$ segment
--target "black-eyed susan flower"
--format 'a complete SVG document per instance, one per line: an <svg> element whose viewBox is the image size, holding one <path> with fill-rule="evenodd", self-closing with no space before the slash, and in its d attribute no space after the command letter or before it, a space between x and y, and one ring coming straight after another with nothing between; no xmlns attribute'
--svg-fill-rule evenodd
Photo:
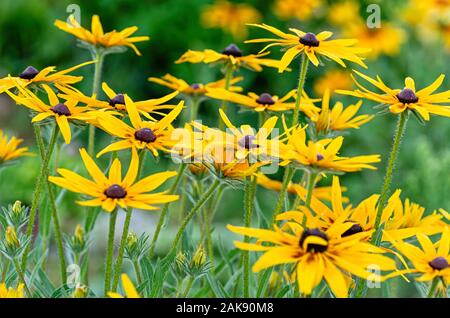
<svg viewBox="0 0 450 318"><path fill-rule="evenodd" d="M364 124L375 118L373 115L356 115L362 104L362 100L355 104L347 106L344 110L344 104L340 102L335 103L335 104L330 111L330 92L326 90L322 99L322 108L320 109L320 113L309 116L309 117L314 124L315 131L320 134L326 134L331 131L340 131L353 128L354 129L359 129Z"/></svg>
<svg viewBox="0 0 450 318"><path fill-rule="evenodd" d="M418 281L425 282L433 280L437 278L441 279L444 284L445 288L450 284L450 256L449 252L450 246L450 229L445 228L439 241L435 243L432 242L428 236L422 233L415 233L420 246L420 248L412 244L399 240L392 239L391 242L398 251L408 259L411 261L413 267L406 271L421 276L414 278Z"/></svg>
<svg viewBox="0 0 450 318"><path fill-rule="evenodd" d="M303 53L306 54L309 60L313 65L318 66L319 62L318 56L323 56L332 60L344 67L346 66L343 60L347 60L367 68L363 61L362 55L370 50L354 46L359 42L355 39L344 39L328 40L334 34L328 31L324 31L316 34L310 32L306 33L300 30L293 28L288 29L293 33L285 33L278 29L265 24L251 24L253 26L264 29L274 34L279 37L274 39L268 38L263 38L248 40L245 43L258 43L271 42L259 52L262 53L270 47L277 46L287 47L287 49L281 60L278 68L279 72L283 72L295 57Z"/></svg>
<svg viewBox="0 0 450 318"><path fill-rule="evenodd" d="M203 7L201 14L201 20L204 27L209 28L220 28L225 31L231 33L236 38L245 38L247 35L246 23L256 23L260 21L261 15L258 10L252 7L251 5L243 3L234 3L224 0L218 0L214 4Z"/></svg>
<svg viewBox="0 0 450 318"><path fill-rule="evenodd" d="M69 22L58 20L55 21L55 26L64 31L73 35L83 42L96 46L100 46L104 48L119 47L128 47L134 50L135 53L140 56L141 54L134 44L137 42L147 41L151 38L147 36L130 36L138 30L138 27L134 26L126 28L121 31L114 30L106 33L104 31L98 15L92 15L91 30L86 29L82 27L72 14L69 17Z"/></svg>
<svg viewBox="0 0 450 318"><path fill-rule="evenodd" d="M193 96L198 96L204 95L207 91L207 89L220 88L225 88L225 79L203 84L204 83L194 83L190 84L182 79L181 78L177 78L169 74L165 74L162 78L153 77L149 77L148 80L155 83L169 88L178 91L183 94ZM243 77L235 77L230 80L230 86L227 90L234 92L241 92L243 87L236 86L232 86L235 84L243 80Z"/></svg>
<svg viewBox="0 0 450 318"><path fill-rule="evenodd" d="M217 64L224 64L231 65L232 69L237 69L241 67L247 68L253 71L261 72L264 66L267 67L279 68L280 64L280 61L272 59L262 58L270 53L269 52L256 54L243 55L243 52L234 44L230 44L221 52L217 52L211 49L207 49L200 51L189 50L182 55L175 63L179 64L184 62L195 63L203 63L208 64L212 63Z"/></svg>
<svg viewBox="0 0 450 318"><path fill-rule="evenodd" d="M353 235L357 233L364 232L371 234L373 232L377 215L379 200L379 195L375 194L370 196L354 206L350 204L343 206L344 201L341 194L342 191L338 177L334 176L332 186L331 196L332 208L321 202L314 194L309 208L298 206L299 212L292 211L278 215L277 220L294 220L301 223L305 214L308 226L315 226L322 229L326 229L336 222L350 222L352 226L343 236ZM382 210L381 221L385 234L382 239L384 242L390 238L401 239L410 238L419 232L429 235L433 235L440 232L444 229L444 223L441 215L435 212L425 216L425 208L407 199L403 202L400 197L401 190L396 190L389 199L386 207ZM301 188L296 188L298 195L305 199L307 193L305 189Z"/></svg>
<svg viewBox="0 0 450 318"><path fill-rule="evenodd" d="M73 121L84 122L89 121L95 118L95 114L90 108L77 105L77 101L72 99L68 99L62 102L60 100L52 89L46 85L42 85L48 97L48 103L44 102L32 92L28 89L19 87L20 94L16 95L7 91L8 95L16 101L16 103L24 106L28 108L34 113L36 113L32 120L32 123L37 123L49 118L53 118L58 126L66 143L69 144L71 140L71 131L69 123Z"/></svg>
<svg viewBox="0 0 450 318"><path fill-rule="evenodd" d="M416 90L415 81L410 77L405 78L405 87L401 89L392 89L385 84L378 75L376 80L354 70L354 72L359 76L367 81L380 90L383 93L377 93L367 89L363 86L353 77L354 80L359 89L353 91L343 90L336 91L342 94L368 99L389 107L390 113L399 114L409 110L413 112L421 118L427 121L430 119L430 113L441 116L450 117L450 94L450 90L439 93L434 93L443 83L445 75L441 74L432 84L420 90Z"/></svg>
<svg viewBox="0 0 450 318"><path fill-rule="evenodd" d="M311 18L314 12L321 8L323 5L323 0L306 0L302 1L292 0L276 0L273 8L275 13L279 18L287 20L288 19L295 18L301 21L305 21Z"/></svg>
<svg viewBox="0 0 450 318"><path fill-rule="evenodd" d="M131 126L126 123L122 120L108 114L99 114L98 119L99 127L111 135L121 139L109 145L97 154L98 157L108 152L132 148L143 149L147 149L151 151L154 156L158 156L158 150L170 152L171 147L178 142L172 138L172 133L174 129L171 124L175 120L182 110L184 103L180 102L174 109L159 121L144 121L142 120L135 104L127 95L124 95L124 100L126 107L126 111L131 122Z"/></svg>
<svg viewBox="0 0 450 318"><path fill-rule="evenodd" d="M61 86L68 86L79 82L84 78L81 76L77 76L69 75L72 71L95 62L96 61L89 61L58 72L54 66L46 67L40 71L33 66L29 66L21 73L18 76L14 77L10 75L1 79L0 80L0 93L15 87L26 87L29 85L54 84L58 84Z"/></svg>
<svg viewBox="0 0 450 318"><path fill-rule="evenodd" d="M310 140L306 142L306 134L304 128L298 127L290 130L286 129L286 134L287 144L280 143L280 152L282 161L281 165L291 164L301 169L313 169L317 172L352 172L359 171L363 169L377 169L370 164L382 161L379 155L366 155L351 157L345 157L337 156L345 138L341 136L334 138L328 138L315 141Z"/></svg>
<svg viewBox="0 0 450 318"><path fill-rule="evenodd" d="M228 225L227 227L230 231L258 239L258 244L235 241L236 247L243 250L265 252L253 266L253 271L258 272L267 268L282 264L292 265L291 273L297 280L300 292L304 295L311 295L315 287L324 279L332 292L337 297L347 297L350 284L349 278L353 275L366 279L383 279L382 277L371 272L368 267L376 265L380 270L385 271L395 270L395 261L381 254L385 251L362 240L367 236L364 232L354 236L341 237L352 225L344 223L337 223L325 231L315 228L303 228L299 223L291 222L281 230L275 225L273 230L239 227Z"/></svg>
<svg viewBox="0 0 450 318"><path fill-rule="evenodd" d="M14 160L21 157L26 156L33 155L28 151L28 147L20 147L20 145L23 141L23 139L19 139L14 136L10 138L0 129L0 165L6 162Z"/></svg>
<svg viewBox="0 0 450 318"><path fill-rule="evenodd" d="M263 187L267 189L276 191L280 191L282 187L282 182L272 179L261 173L257 173L257 183ZM332 188L329 186L316 186L313 190L313 196L320 200L331 201L332 193ZM292 194L305 193L308 191L302 185L290 182L287 188L287 192ZM347 202L350 200L346 197L342 197L343 202ZM344 186L341 189L343 193L347 190Z"/></svg>
<svg viewBox="0 0 450 318"><path fill-rule="evenodd" d="M122 274L121 277L122 285L125 295L126 298L140 298L139 294L136 289L129 277L125 274ZM124 298L124 296L118 293L114 292L109 292L107 293L110 298Z"/></svg>
<svg viewBox="0 0 450 318"><path fill-rule="evenodd" d="M119 159L115 159L111 166L107 177L98 166L93 159L89 156L83 147L80 151L85 166L92 180L83 177L78 174L66 169L58 169L57 171L60 177L50 175L49 180L53 183L72 192L83 194L92 198L85 201L77 201L78 204L85 206L101 206L106 212L111 212L119 206L124 209L130 207L147 210L154 210L158 209L155 205L161 204L174 201L178 199L177 195L165 194L167 192L149 193L166 182L166 180L176 175L176 171L168 171L154 174L136 181L138 172L139 162L137 151L133 148L131 161L126 175L122 179L122 166Z"/></svg>
<svg viewBox="0 0 450 318"><path fill-rule="evenodd" d="M125 111L125 103L124 94L113 90L106 82L102 82L102 89L107 97L107 100L102 100L98 99L98 96L86 96L80 91L72 87L62 87L57 85L58 89L63 93L58 95L63 98L76 100L81 103L85 104L86 106L103 110L112 110ZM134 103L139 113L148 118L153 119L152 114L162 115L161 110L172 109L176 106L164 104L178 95L178 91L174 92L160 98L141 101L135 101Z"/></svg>
<svg viewBox="0 0 450 318"><path fill-rule="evenodd" d="M17 288L7 287L5 283L0 283L0 298L24 298L24 284L19 284Z"/></svg>
<svg viewBox="0 0 450 318"><path fill-rule="evenodd" d="M331 70L326 73L314 82L313 89L316 95L320 96L324 94L327 89L333 92L338 89L346 90L350 90L352 88L353 84L352 80L349 73L345 71L337 70Z"/></svg>
<svg viewBox="0 0 450 318"><path fill-rule="evenodd" d="M290 100L296 97L296 90L292 90L282 97L265 93L258 95L250 91L247 95L237 93L221 88L208 88L207 91L206 96L216 99L229 101L253 110L257 112L269 111L278 112L286 111L295 109L295 101ZM319 109L313 103L319 100L315 99L310 99L305 92L303 92L300 104L300 111L302 111L310 116L318 113Z"/></svg>

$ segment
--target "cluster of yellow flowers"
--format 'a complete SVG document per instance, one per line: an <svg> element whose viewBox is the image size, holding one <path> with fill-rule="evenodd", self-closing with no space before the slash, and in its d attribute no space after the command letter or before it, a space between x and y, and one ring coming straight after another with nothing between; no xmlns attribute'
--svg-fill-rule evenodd
<svg viewBox="0 0 450 318"><path fill-rule="evenodd" d="M324 280L336 297L347 297L353 287L356 296L361 296L361 285L354 286L352 278L357 277L382 281L391 277L408 273L420 273L418 280L427 281L442 278L445 287L450 281L449 253L450 237L447 214L444 210L425 216L425 209L408 199L401 201L399 189L388 198L389 183L395 161L395 154L390 158L385 187L380 195L374 194L355 206L343 197L338 174L376 168L372 165L381 161L380 155L341 156L341 149L344 142L343 131L360 127L375 117L367 114L358 115L362 101L347 106L338 101L330 108L330 88L326 85L321 91L321 99L311 98L303 88L309 65L320 66L324 57L343 67L350 62L366 68L365 59L371 50L359 45L356 39L332 39L334 33L327 31L314 33L292 28L287 33L266 24L250 25L272 33L276 38L247 39L246 43L269 43L258 54L246 54L234 43L219 52L209 49L200 51L188 50L175 63L204 63L222 66L225 78L209 83L191 83L168 74L160 78L150 77L149 81L169 88L174 91L162 98L134 101L126 92L117 93L103 81L101 88L107 97L103 100L99 91L101 80L96 71L93 94L87 95L74 87L83 78L68 74L85 65L103 63L104 52L110 48L128 46L141 55L133 43L149 40L148 36L130 37L138 27L104 33L98 16L93 16L91 31L85 29L71 16L69 22L55 21L57 27L75 36L92 50L96 59L59 72L51 66L40 71L30 65L17 77L8 76L0 80L0 89L8 94L17 104L27 107L33 115L32 124L54 126L47 149L43 148L42 138L37 128L37 139L41 140L42 170L39 176L28 229L32 230L42 185L48 181L68 190L90 198L77 204L90 207L97 206L110 213L113 227L118 209L128 210L113 280L111 281L113 238L110 231L104 292L118 298L117 287L132 209L155 210L157 206L178 200L175 185L169 192L153 192L174 176L176 185L185 176L184 169L188 165L190 173L204 180L210 186L187 216L174 242L175 251L186 225L219 186L238 187L245 183L245 223L243 227L228 225L229 230L245 236L244 241L235 244L241 250L264 252L253 266L254 273L284 263L288 282L297 281L300 293L305 296L314 295L315 288ZM390 89L379 76L375 79L354 70L355 75L373 85L379 92L369 90L352 77L358 89L354 90L342 87L334 92L377 102L394 114L400 114L399 137L403 131L407 115L411 113L428 122L431 114L450 117L450 91L435 93L444 81L444 74L426 88L417 89L412 78L406 77L404 87ZM238 84L243 77L234 75L243 68L258 72L267 66L283 74L297 57L301 57L299 86L278 96L273 92L245 92ZM88 149L79 148L89 179L67 169L57 168L58 176L48 176L48 163L60 131L66 144L72 143L72 129L89 126L90 137ZM257 184L281 192L273 214L273 229L257 229L251 227L253 204ZM180 162L180 170L140 176L147 151L155 157L165 154ZM196 121L199 104L206 98L221 101L218 129ZM229 102L261 115L258 130L248 124L237 126L229 118ZM18 148L21 140L13 138L9 142L0 130L0 163L28 154L27 148ZM97 128L111 135L111 143L96 154L94 133ZM249 296L249 253L243 252L243 296ZM269 166L284 167L285 171L282 184L270 178L264 173ZM116 156L120 150L132 154L126 174L122 177L122 163ZM94 158L111 152L111 163L105 174ZM307 18L321 3L313 0L295 15ZM400 271L389 253L395 253L406 264L404 256L412 262L412 266ZM286 50L280 60L268 58L268 48L279 46ZM128 276L124 275L122 281L129 297L139 297ZM289 8L300 2L277 1L277 14L285 15ZM318 180L330 174L334 177L332 187L316 187ZM174 123L186 108L190 113L190 120L177 128ZM16 292L1 285L0 294L22 296L22 284ZM423 250L403 240L417 236ZM304 171L302 182L291 182L296 171ZM442 233L441 241L433 244L427 236ZM369 268L375 264L381 274L373 274ZM287 204L291 192L296 198L293 204ZM378 49L386 53L396 50L391 47ZM240 24L229 30L235 33L241 30ZM276 126L281 127L282 133L274 136ZM180 102L169 102L178 96L183 97ZM397 152L400 137L393 143ZM389 242L389 248L380 246L381 242ZM258 239L256 243L250 243L250 237ZM260 17L246 10L248 16ZM372 42L362 42L370 48Z"/></svg>

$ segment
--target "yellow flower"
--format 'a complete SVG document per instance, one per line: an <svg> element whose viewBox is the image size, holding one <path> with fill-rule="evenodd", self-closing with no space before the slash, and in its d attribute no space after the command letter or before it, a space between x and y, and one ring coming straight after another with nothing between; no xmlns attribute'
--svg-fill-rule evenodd
<svg viewBox="0 0 450 318"><path fill-rule="evenodd" d="M38 114L32 118L32 123L40 122L50 117L53 117L61 132L61 133L67 145L71 140L71 131L69 122L74 121L79 121L84 122L92 120L95 116L95 114L90 108L77 105L77 101L72 99L67 99L63 104L59 99L51 88L46 85L42 85L47 95L49 102L48 104L42 101L42 100L29 90L25 88L19 88L20 93L19 95L15 95L7 91L8 95L12 98L19 104L28 108Z"/></svg>
<svg viewBox="0 0 450 318"><path fill-rule="evenodd" d="M353 83L350 76L347 72L337 70L333 70L328 72L323 76L316 80L313 87L314 91L317 95L323 95L328 88L332 92L338 89L349 90L352 88Z"/></svg>
<svg viewBox="0 0 450 318"><path fill-rule="evenodd" d="M54 24L55 26L64 31L73 35L82 41L97 46L101 46L105 48L124 46L130 47L139 57L141 54L133 43L147 41L151 38L147 36L141 36L131 37L131 35L139 29L135 26L129 27L119 32L115 30L105 33L104 32L98 15L92 15L91 31L81 27L79 23L72 14L69 17L69 23L57 19Z"/></svg>
<svg viewBox="0 0 450 318"><path fill-rule="evenodd" d="M169 74L165 74L162 78L150 77L148 79L149 81L178 91L186 95L197 95L195 96L203 95L211 88L225 88L225 78L217 81L204 84L200 83L194 83L190 84L183 80L184 79L177 78ZM232 85L243 80L243 77L235 77L230 80L230 85ZM242 88L238 86L230 86L229 90L234 92L238 92L242 91Z"/></svg>
<svg viewBox="0 0 450 318"><path fill-rule="evenodd" d="M0 283L0 298L24 298L24 284L19 284L17 288L17 289L12 288L10 287L8 288L5 283Z"/></svg>
<svg viewBox="0 0 450 318"><path fill-rule="evenodd" d="M232 226L226 226L230 231L259 239L257 244L241 242L235 242L236 247L243 250L265 252L253 266L253 271L257 272L270 267L282 264L291 264L293 274L296 278L301 293L305 295L311 295L313 290L324 279L336 297L347 297L349 288L348 276L353 275L366 279L377 279L382 280L383 278L370 272L368 268L375 264L382 270L395 270L395 262L391 259L382 255L384 250L361 240L368 236L364 233L346 237L340 237L352 225L343 223L337 223L325 231L315 228L302 228L298 223L290 222L284 229L280 229L275 225L273 230L258 229Z"/></svg>
<svg viewBox="0 0 450 318"><path fill-rule="evenodd" d="M358 40L360 45L364 47L370 47L372 50L367 55L368 58L374 59L381 55L394 56L400 54L401 45L406 41L406 33L400 28L396 27L390 23L384 22L381 28L368 28L363 20L359 22L351 24L344 29L344 35Z"/></svg>
<svg viewBox="0 0 450 318"><path fill-rule="evenodd" d="M268 178L267 176L261 173L257 173L257 183L267 189L276 191L280 191L282 186L282 182ZM316 186L313 190L313 196L318 199L327 201L331 201L331 197L332 193L331 191L331 187L327 186L319 187ZM301 185L290 182L288 186L288 192L293 194L302 193L306 193L306 189ZM343 202L348 202L349 199L345 197L342 197ZM348 189L342 186L341 191L344 192Z"/></svg>
<svg viewBox="0 0 450 318"><path fill-rule="evenodd" d="M168 195L164 192L154 193L147 193L159 187L168 179L176 175L176 172L172 171L157 173L136 181L139 163L139 158L135 149L132 150L132 157L126 177L122 178L122 166L119 160L115 159L109 170L109 175L107 178L94 161L87 153L83 147L80 153L86 168L93 180L87 179L67 169L58 169L57 171L62 177L50 176L49 180L59 186L75 193L80 193L94 198L86 201L78 201L77 203L84 206L101 206L106 212L111 212L118 206L124 209L130 207L147 210L154 210L159 209L153 204L161 204L177 200L178 195Z"/></svg>
<svg viewBox="0 0 450 318"><path fill-rule="evenodd" d="M284 19L296 18L302 21L310 19L313 13L323 5L322 0L305 0L301 1L295 0L276 0L274 6L274 12L279 18Z"/></svg>
<svg viewBox="0 0 450 318"><path fill-rule="evenodd" d="M342 191L338 177L334 176L332 186L331 197L332 207L331 209L323 203L314 195L311 201L310 209L303 206L298 207L299 211L291 211L277 216L277 220L294 220L301 223L305 214L307 218L307 225L327 229L334 223L343 221L353 225L348 231L341 235L347 236L362 232L372 234L377 215L379 195L372 195L353 207L352 205L343 206ZM381 215L381 224L384 228L385 234L381 240L385 241L389 238L402 239L408 238L413 236L418 232L432 235L441 232L444 227L441 215L434 213L424 217L425 209L416 203L411 203L407 198L403 204L400 198L401 190L396 190L389 200ZM306 198L307 192L304 188L297 188L297 194L303 198Z"/></svg>
<svg viewBox="0 0 450 318"><path fill-rule="evenodd" d="M9 161L25 156L29 156L33 154L28 152L28 148L26 147L18 148L23 141L23 139L19 139L13 136L9 140L7 135L0 129L0 164Z"/></svg>
<svg viewBox="0 0 450 318"><path fill-rule="evenodd" d="M354 72L358 75L376 87L383 92L382 94L370 91L357 82L354 76L352 76L356 84L360 88L353 91L341 90L337 90L338 93L367 99L388 106L391 113L398 114L409 110L427 121L430 119L430 113L441 116L450 117L450 108L439 104L450 104L450 90L439 93L433 94L442 84L445 77L442 73L432 84L420 90L416 91L415 82L410 76L405 79L405 87L402 89L392 89L385 84L378 75L376 80L354 70Z"/></svg>
<svg viewBox="0 0 450 318"><path fill-rule="evenodd" d="M143 121L140 116L135 104L127 95L124 95L126 110L131 122L131 126L116 117L106 114L100 114L98 120L100 127L112 136L117 136L120 140L111 144L97 154L97 158L107 152L122 150L134 147L138 149L147 149L151 151L154 156L158 156L158 149L169 152L172 146L176 144L176 140L172 139L172 133L174 129L171 124L177 117L182 110L183 106L183 101L168 114L159 121Z"/></svg>
<svg viewBox="0 0 450 318"><path fill-rule="evenodd" d="M269 54L269 52L257 54L243 55L242 51L234 44L230 44L220 53L210 49L206 49L202 51L187 50L175 63L179 64L184 62L195 63L203 63L207 64L214 63L226 63L232 65L233 69L237 69L241 67L247 68L253 71L262 72L263 66L276 68L280 68L280 61L271 59L261 58Z"/></svg>
<svg viewBox="0 0 450 318"><path fill-rule="evenodd" d="M78 244L83 245L85 241L85 233L83 227L79 224L78 223L75 229L74 236Z"/></svg>
<svg viewBox="0 0 450 318"><path fill-rule="evenodd" d="M140 297L136 289L127 274L123 274L121 275L122 285L127 299L128 298L140 298ZM108 292L108 296L111 298L123 298L125 297L120 294L115 292Z"/></svg>
<svg viewBox="0 0 450 318"><path fill-rule="evenodd" d="M295 98L296 94L296 90L292 90L283 97L273 96L268 93L257 94L250 92L246 95L236 93L220 88L208 88L207 91L206 96L220 100L224 100L235 103L254 110L257 112L269 111L280 112L295 109L295 101L288 101L292 98ZM312 103L319 101L310 99L304 91L303 92L301 100L300 109L302 111L310 116L317 113L319 109Z"/></svg>
<svg viewBox="0 0 450 318"><path fill-rule="evenodd" d="M329 104L330 95L328 90L326 90L322 100L322 107L319 114L314 114L313 116L309 116L311 120L315 123L315 129L317 133L322 133L326 134L331 131L339 131L353 128L358 129L364 124L375 118L373 115L363 115L355 116L362 104L362 100L354 105L350 105L345 108L341 102L336 103L330 111Z"/></svg>
<svg viewBox="0 0 450 318"><path fill-rule="evenodd" d="M80 82L83 78L82 76L78 76L68 75L67 74L77 69L90 64L94 63L96 61L89 61L72 67L65 70L60 71L56 71L56 68L53 66L47 67L40 71L32 66L28 66L23 72L16 77L11 77L10 75L0 80L0 94L14 87L20 87L24 88L29 85L36 84L34 85L47 84L58 84L62 86L66 86Z"/></svg>
<svg viewBox="0 0 450 318"><path fill-rule="evenodd" d="M266 30L274 34L279 37L274 39L270 38L262 38L245 41L245 43L257 43L272 42L260 51L260 53L273 46L281 46L287 48L281 60L278 68L279 72L283 72L297 55L305 53L313 65L318 66L319 62L318 55L322 55L336 62L345 68L346 66L343 60L347 60L358 64L366 68L363 59L360 55L369 51L371 49L367 49L353 46L359 42L355 39L346 39L328 40L334 33L327 31L321 32L317 35L313 33L306 33L300 30L293 28L288 29L294 34L285 33L271 26L264 24L252 24L252 25Z"/></svg>
<svg viewBox="0 0 450 318"><path fill-rule="evenodd" d="M117 110L122 111L126 110L124 97L124 93L117 93L108 86L106 82L102 82L102 89L108 99L105 101L97 99L97 96L86 96L80 91L72 87L62 87L57 84L57 88L65 94L59 94L60 97L67 99L72 99L85 104L90 107L94 108L98 108L102 110ZM140 114L150 119L154 118L148 114L161 114L160 110L171 109L175 108L175 105L165 105L165 103L177 96L179 92L176 91L160 98L134 102L135 105Z"/></svg>
<svg viewBox="0 0 450 318"><path fill-rule="evenodd" d="M306 134L304 128L299 127L291 130L286 130L287 138L287 144L280 144L280 151L283 161L280 165L286 165L291 163L302 168L310 168L318 170L318 172L324 172L328 171L335 172L352 172L359 171L365 168L375 170L376 168L369 164L381 161L379 155L367 155L352 157L341 157L337 155L342 145L344 138L340 136L334 139L330 138L324 139L318 141L306 140Z"/></svg>
<svg viewBox="0 0 450 318"><path fill-rule="evenodd" d="M241 3L233 3L223 0L218 0L212 5L207 6L202 9L201 16L201 20L204 27L209 28L220 28L227 32L231 33L236 38L245 38L247 35L246 23L256 23L260 21L261 15L258 10L247 4Z"/></svg>
<svg viewBox="0 0 450 318"><path fill-rule="evenodd" d="M449 252L450 244L450 231L447 227L443 232L440 240L435 244L430 240L428 236L420 232L415 234L421 247L415 246L409 243L393 239L391 243L395 246L398 251L411 261L413 268L409 269L408 272L422 275L416 278L417 281L429 281L438 278L442 279L446 286L450 283L450 256Z"/></svg>
<svg viewBox="0 0 450 318"><path fill-rule="evenodd" d="M11 247L16 247L14 248L20 247L20 243L18 239L17 234L13 226L8 226L5 233L5 240L7 244Z"/></svg>

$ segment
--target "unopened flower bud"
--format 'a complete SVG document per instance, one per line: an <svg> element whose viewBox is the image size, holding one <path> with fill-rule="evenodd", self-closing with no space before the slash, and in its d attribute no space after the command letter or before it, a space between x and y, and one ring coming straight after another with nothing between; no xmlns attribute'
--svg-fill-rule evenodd
<svg viewBox="0 0 450 318"><path fill-rule="evenodd" d="M6 230L5 237L6 243L11 247L18 247L20 246L20 242L19 241L15 230L14 227L10 226L8 226Z"/></svg>
<svg viewBox="0 0 450 318"><path fill-rule="evenodd" d="M72 295L72 298L86 298L88 289L87 290L87 286L81 284L77 284L75 290Z"/></svg>
<svg viewBox="0 0 450 318"><path fill-rule="evenodd" d="M204 249L203 246L199 246L193 256L192 261L193 266L197 267L201 267L206 261L206 254Z"/></svg>
<svg viewBox="0 0 450 318"><path fill-rule="evenodd" d="M22 205L21 201L17 200L17 202L16 200L13 206L12 211L15 215L19 215L22 211Z"/></svg>
<svg viewBox="0 0 450 318"><path fill-rule="evenodd" d="M130 232L127 237L127 247L131 249L135 246L138 241L138 238L136 234L132 232Z"/></svg>
<svg viewBox="0 0 450 318"><path fill-rule="evenodd" d="M78 224L75 229L74 236L77 243L81 245L84 244L85 238L85 233L83 227L79 224Z"/></svg>

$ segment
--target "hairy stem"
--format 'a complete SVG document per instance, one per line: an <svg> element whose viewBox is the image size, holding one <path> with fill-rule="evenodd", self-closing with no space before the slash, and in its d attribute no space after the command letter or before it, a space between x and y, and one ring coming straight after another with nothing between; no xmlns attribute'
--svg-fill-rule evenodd
<svg viewBox="0 0 450 318"><path fill-rule="evenodd" d="M113 262L114 242L115 227L116 223L117 215L117 209L116 209L110 213L109 230L108 235L107 252L105 268L105 274L104 291L105 295L110 291L111 281L111 275Z"/></svg>

